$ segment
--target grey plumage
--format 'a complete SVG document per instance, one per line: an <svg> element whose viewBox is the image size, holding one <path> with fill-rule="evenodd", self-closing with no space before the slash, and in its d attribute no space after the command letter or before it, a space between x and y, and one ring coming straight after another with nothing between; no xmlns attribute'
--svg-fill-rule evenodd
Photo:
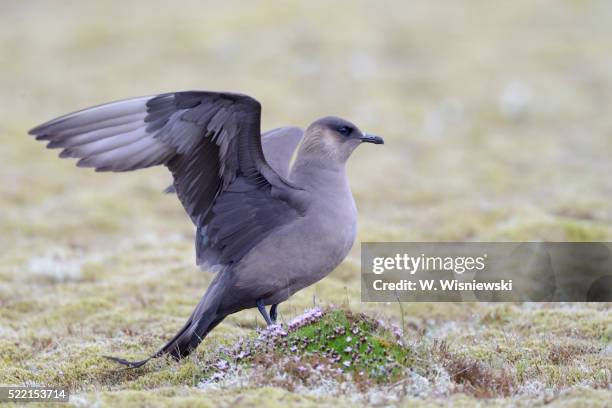
<svg viewBox="0 0 612 408"><path fill-rule="evenodd" d="M261 141L265 158L269 165L279 174L284 177L288 176L290 163L296 148L302 139L304 131L298 127L289 126L275 129L263 133ZM170 185L163 191L167 193L176 193L174 185Z"/></svg>
<svg viewBox="0 0 612 408"><path fill-rule="evenodd" d="M265 132L262 136L262 143L265 159L272 168L283 177L288 177L291 160L298 145L302 139L304 133L302 129L298 127L282 127Z"/></svg>
<svg viewBox="0 0 612 408"><path fill-rule="evenodd" d="M345 172L345 163L353 150L362 142L382 143L382 138L364 134L353 124L340 118L329 117L313 122L305 132L298 128L280 128L260 135L260 104L253 98L241 94L189 91L130 99L90 108L50 121L31 130L38 140L48 140L48 148L61 148L60 157L78 158L80 167L93 167L98 171L128 171L162 164L169 168L173 176L173 189L196 227L196 260L202 268L218 272L206 293L182 329L154 357L168 354L177 359L187 356L214 327L230 314L246 308L258 307L267 321L272 322L263 305L277 305L299 290L323 278L341 262L351 248L356 232L356 210ZM112 358L131 367L140 366L149 360L133 362Z"/></svg>

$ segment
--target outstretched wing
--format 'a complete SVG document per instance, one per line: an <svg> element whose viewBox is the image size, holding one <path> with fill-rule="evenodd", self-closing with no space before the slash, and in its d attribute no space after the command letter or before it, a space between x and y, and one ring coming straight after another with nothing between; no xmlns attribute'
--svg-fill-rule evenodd
<svg viewBox="0 0 612 408"><path fill-rule="evenodd" d="M282 127L265 132L262 136L262 143L265 159L274 170L283 177L287 177L289 172L291 161L297 147L301 141L304 133L302 129L298 127Z"/></svg>
<svg viewBox="0 0 612 408"><path fill-rule="evenodd" d="M241 94L190 91L163 94L120 101L87 109L58 118L32 129L29 133L49 142L47 147L63 149L59 157L79 157L78 166L93 167L98 171L128 171L163 164L167 166L173 175L175 190L186 211L200 231L214 224L208 235L207 248L212 248L220 256L211 258L214 264L222 259L224 264L235 262L272 230L291 219L296 210L291 202L292 186L269 166L264 157L261 144L260 127L261 105L253 98ZM274 208L277 214L271 214L264 208ZM238 233L239 240L228 238ZM226 205L230 201L236 205Z"/></svg>
<svg viewBox="0 0 612 408"><path fill-rule="evenodd" d="M303 130L298 127L283 127L270 130L262 134L262 146L266 162L282 177L288 177L291 161L296 150L303 137ZM176 193L173 183L163 191L166 193Z"/></svg>

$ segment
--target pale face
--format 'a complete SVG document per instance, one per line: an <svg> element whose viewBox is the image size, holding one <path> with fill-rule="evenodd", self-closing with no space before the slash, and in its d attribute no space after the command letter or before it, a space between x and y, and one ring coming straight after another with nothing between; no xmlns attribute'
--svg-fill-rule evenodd
<svg viewBox="0 0 612 408"><path fill-rule="evenodd" d="M326 117L316 121L308 128L306 138L304 142L307 151L315 151L319 154L343 162L347 160L356 147L363 143L369 143L382 144L384 140L380 137L366 134L352 123L343 119L335 117Z"/></svg>

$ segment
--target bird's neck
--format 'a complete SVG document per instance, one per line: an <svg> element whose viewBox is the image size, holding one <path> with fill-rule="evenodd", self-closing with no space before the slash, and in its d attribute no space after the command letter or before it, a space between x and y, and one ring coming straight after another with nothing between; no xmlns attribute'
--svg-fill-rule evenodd
<svg viewBox="0 0 612 408"><path fill-rule="evenodd" d="M348 189L348 183L345 162L341 161L332 160L328 157L300 152L297 156L290 170L289 179L297 184L311 190L332 189Z"/></svg>

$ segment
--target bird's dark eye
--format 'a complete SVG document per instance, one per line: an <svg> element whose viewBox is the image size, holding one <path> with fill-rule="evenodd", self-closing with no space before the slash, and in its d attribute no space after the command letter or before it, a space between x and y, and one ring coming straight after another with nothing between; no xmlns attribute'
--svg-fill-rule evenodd
<svg viewBox="0 0 612 408"><path fill-rule="evenodd" d="M353 129L349 127L346 126L342 126L338 128L337 131L344 136L348 136L352 133Z"/></svg>

